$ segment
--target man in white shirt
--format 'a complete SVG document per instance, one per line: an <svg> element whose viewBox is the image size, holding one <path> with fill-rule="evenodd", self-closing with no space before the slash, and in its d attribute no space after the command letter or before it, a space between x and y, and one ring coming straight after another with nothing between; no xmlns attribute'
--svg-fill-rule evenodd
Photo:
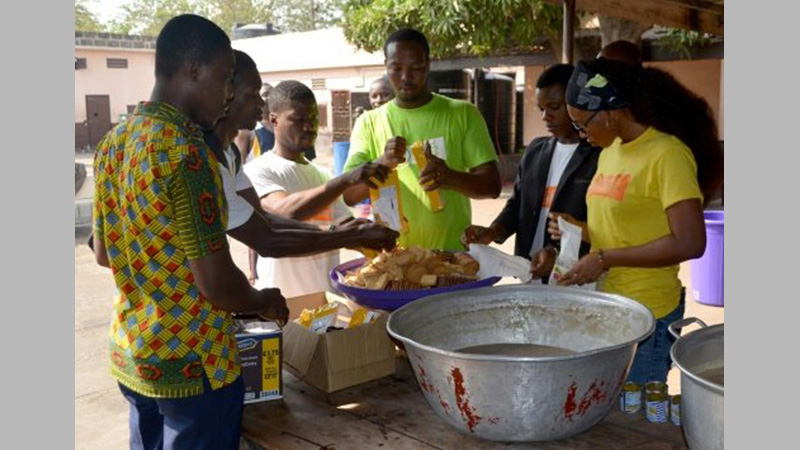
<svg viewBox="0 0 800 450"><path fill-rule="evenodd" d="M521 160L513 194L500 214L489 227L472 225L466 229L462 236L462 242L465 246L471 243L502 243L511 235L516 234L515 254L532 260L531 270L535 279L546 278L552 270L559 242L553 240L547 230L550 213L562 213L585 223L587 211L585 199L587 189L596 170L600 149L589 145L579 134L572 123L566 109L565 90L573 70L573 65L557 64L546 69L537 81L536 100L543 119L551 136L535 138L529 145ZM589 251L587 244L581 246L581 255Z"/></svg>
<svg viewBox="0 0 800 450"><path fill-rule="evenodd" d="M228 208L228 235L247 245L261 256L280 257L310 255L339 249L343 247L392 248L397 237L397 233L379 225L361 220L353 220L334 230L322 230L317 226L267 213L261 210L255 189L243 170L240 152L232 142L239 129L252 129L260 117L264 102L259 93L261 85L260 75L253 60L245 53L234 49L236 61L234 71L234 96L226 116L215 124L214 129L206 133L205 139L218 161Z"/></svg>
<svg viewBox="0 0 800 450"><path fill-rule="evenodd" d="M276 137L274 149L245 164L245 172L252 182L264 210L287 219L299 220L316 227L335 229L335 224L352 216L341 198L341 194L350 187L363 184L375 187L371 179L385 180L390 170L382 165L370 163L335 178L308 160L304 154L315 145L318 126L318 108L313 92L303 83L291 80L281 82L270 91L268 100L270 107L270 118ZM329 289L328 276L330 269L339 263L339 255L336 251L310 256L278 259L259 257L256 266L256 286L278 287L286 297L294 297Z"/></svg>

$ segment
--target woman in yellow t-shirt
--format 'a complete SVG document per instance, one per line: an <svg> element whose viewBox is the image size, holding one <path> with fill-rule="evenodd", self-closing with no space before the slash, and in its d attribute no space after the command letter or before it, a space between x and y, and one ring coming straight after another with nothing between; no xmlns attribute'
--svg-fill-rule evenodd
<svg viewBox="0 0 800 450"><path fill-rule="evenodd" d="M576 65L567 90L568 112L576 128L592 144L603 148L596 173L587 192L588 219L585 239L591 242L592 251L580 260L564 277L562 284L587 284L599 279L599 289L635 299L648 307L657 320L655 333L640 344L628 379L640 383L653 380L665 381L670 366L668 324L683 317L683 296L678 274L678 263L701 256L705 249L705 230L703 216L703 199L711 199L720 187L722 178L722 150L718 139L717 126L707 103L684 87L666 72L657 69L636 67L616 61L601 58Z"/></svg>

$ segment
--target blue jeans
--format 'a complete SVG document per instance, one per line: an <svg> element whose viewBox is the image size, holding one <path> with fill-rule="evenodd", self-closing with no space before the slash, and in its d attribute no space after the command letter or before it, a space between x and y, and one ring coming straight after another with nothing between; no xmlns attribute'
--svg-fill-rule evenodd
<svg viewBox="0 0 800 450"><path fill-rule="evenodd" d="M682 290L679 306L666 316L656 321L655 330L651 336L639 344L627 381L633 381L643 387L646 382L653 381L666 382L668 373L671 367L670 349L675 340L669 333L667 328L671 323L684 317L685 305L685 290Z"/></svg>
<svg viewBox="0 0 800 450"><path fill-rule="evenodd" d="M241 375L235 382L213 392L208 381L204 376L204 394L185 398L170 399L152 398L136 393L120 384L120 389L123 395L130 404L130 450L238 450L244 397L244 384Z"/></svg>

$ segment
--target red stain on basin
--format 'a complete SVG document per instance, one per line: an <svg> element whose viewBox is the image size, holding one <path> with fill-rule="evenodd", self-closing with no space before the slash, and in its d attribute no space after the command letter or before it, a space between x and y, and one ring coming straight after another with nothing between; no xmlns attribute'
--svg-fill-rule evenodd
<svg viewBox="0 0 800 450"><path fill-rule="evenodd" d="M428 382L427 378L427 374L424 368L421 364L418 364L419 383L422 389L427 392L434 392L434 386Z"/></svg>
<svg viewBox="0 0 800 450"><path fill-rule="evenodd" d="M441 405L447 414L450 414L450 404L445 401L441 399L441 396L439 399ZM437 394L438 396L438 391Z"/></svg>
<svg viewBox="0 0 800 450"><path fill-rule="evenodd" d="M468 395L464 386L464 379L459 368L454 367L451 372L455 387L454 386L457 406L463 419L465 419L470 432L474 432L474 428L481 422L482 417L476 414L475 408L470 406Z"/></svg>
<svg viewBox="0 0 800 450"><path fill-rule="evenodd" d="M583 416L589 410L591 406L605 401L608 397L607 392L604 388L606 384L605 381L599 381L595 380L591 384L586 392L582 396L580 402L577 401L577 383L573 382L568 389L567 395L563 409L564 417L571 421L575 413Z"/></svg>
<svg viewBox="0 0 800 450"><path fill-rule="evenodd" d="M577 407L576 399L577 385L574 381L570 386L568 392L563 409L564 417L571 420Z"/></svg>
<svg viewBox="0 0 800 450"><path fill-rule="evenodd" d="M607 395L606 390L602 388L605 384L604 380L598 384L596 380L590 385L588 390L584 395L578 407L578 414L584 415L593 404L598 404L602 402L606 399Z"/></svg>
<svg viewBox="0 0 800 450"><path fill-rule="evenodd" d="M419 383L422 390L426 392L431 394L435 394L445 413L449 415L451 408L450 404L442 398L440 393L438 389L431 383L429 381L427 377L427 373L422 365L418 363L417 366L419 378Z"/></svg>

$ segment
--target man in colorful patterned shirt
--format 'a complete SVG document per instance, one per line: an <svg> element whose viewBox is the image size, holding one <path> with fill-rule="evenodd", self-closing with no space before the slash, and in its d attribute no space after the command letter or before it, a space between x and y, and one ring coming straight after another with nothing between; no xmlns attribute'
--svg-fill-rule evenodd
<svg viewBox="0 0 800 450"><path fill-rule="evenodd" d="M243 397L243 388L231 312L248 312L285 321L289 312L279 290L254 290L232 261L226 240L227 210L217 161L204 142L200 127L211 127L224 113L231 96L231 82L234 58L227 35L213 23L199 16L184 15L171 19L158 36L156 54L156 81L150 102L140 103L130 119L111 130L98 146L95 157L95 191L94 220L95 250L98 263L111 267L118 291L111 327L110 349L113 373L130 405L131 448L208 449L238 449Z"/></svg>

